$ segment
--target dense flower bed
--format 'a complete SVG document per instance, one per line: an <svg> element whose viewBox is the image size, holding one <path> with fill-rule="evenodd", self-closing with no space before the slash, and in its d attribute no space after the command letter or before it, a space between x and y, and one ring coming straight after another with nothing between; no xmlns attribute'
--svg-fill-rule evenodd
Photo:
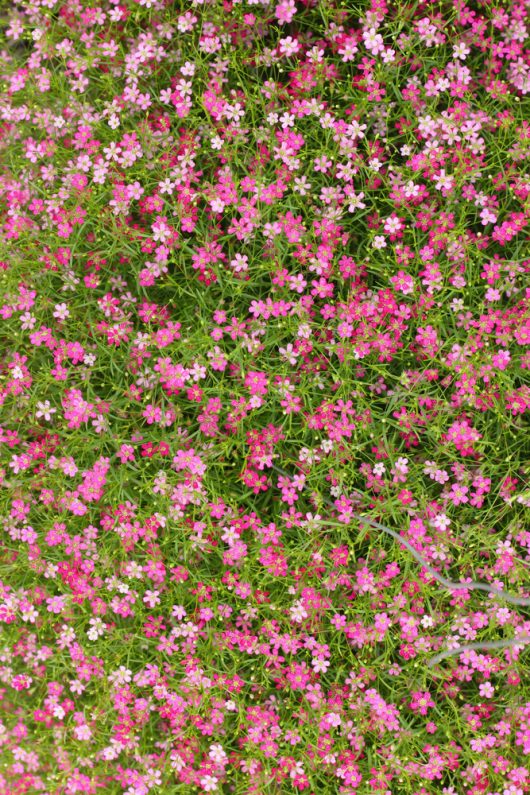
<svg viewBox="0 0 530 795"><path fill-rule="evenodd" d="M530 435L530 3L449 0L409 2L100 0L29 0L2 6L0 126L0 511L2 526L0 581L0 792L4 795L227 793L246 794L521 795L530 792L529 579ZM465 588L474 580L493 590Z"/></svg>

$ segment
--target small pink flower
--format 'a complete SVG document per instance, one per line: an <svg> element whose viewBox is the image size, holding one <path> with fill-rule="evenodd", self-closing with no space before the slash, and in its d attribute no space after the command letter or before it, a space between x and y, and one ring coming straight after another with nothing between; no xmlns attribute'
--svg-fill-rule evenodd
<svg viewBox="0 0 530 795"><path fill-rule="evenodd" d="M492 684L488 681L479 685L479 692L481 696L485 698L490 698L494 696L495 690Z"/></svg>
<svg viewBox="0 0 530 795"><path fill-rule="evenodd" d="M294 0L283 0L275 9L274 13L280 24L287 24L291 22L297 10Z"/></svg>
<svg viewBox="0 0 530 795"><path fill-rule="evenodd" d="M449 496L449 498L453 503L456 506L467 503L469 500L467 496L469 489L461 484L453 484Z"/></svg>

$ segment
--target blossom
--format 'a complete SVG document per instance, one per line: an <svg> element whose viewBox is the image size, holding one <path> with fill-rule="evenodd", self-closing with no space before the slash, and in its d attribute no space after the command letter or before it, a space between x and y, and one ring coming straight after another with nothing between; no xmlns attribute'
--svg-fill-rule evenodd
<svg viewBox="0 0 530 795"><path fill-rule="evenodd" d="M37 418L43 417L47 421L51 421L52 415L57 412L57 408L52 408L50 402L47 400L43 401L37 402L37 410L35 414Z"/></svg>
<svg viewBox="0 0 530 795"><path fill-rule="evenodd" d="M527 646L525 563L530 541L521 512L530 505L525 429L530 405L530 256L526 256L530 203L530 125L524 112L530 86L526 3L429 4L370 3L353 14L347 5L291 0L178 4L152 0L17 3L2 27L1 178L1 318L4 346L0 369L0 484L2 524L0 695L9 719L0 725L0 743L10 751L0 790L97 794L112 787L128 795L161 790L306 792L334 778L336 791L413 792L454 793L443 772L472 792L494 786L507 795L529 789L530 704L515 662Z"/></svg>
<svg viewBox="0 0 530 795"><path fill-rule="evenodd" d="M201 787L203 788L205 792L213 792L218 790L218 786L219 779L216 777L211 775L208 775L201 777L200 782Z"/></svg>

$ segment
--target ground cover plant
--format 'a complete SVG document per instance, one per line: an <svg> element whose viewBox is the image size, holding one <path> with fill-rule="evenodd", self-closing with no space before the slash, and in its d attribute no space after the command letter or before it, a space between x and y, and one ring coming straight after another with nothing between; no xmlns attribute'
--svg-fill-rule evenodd
<svg viewBox="0 0 530 795"><path fill-rule="evenodd" d="M246 794L519 795L530 792L530 484L530 1L410 2L100 0L29 0L0 6L0 761L0 793L53 795Z"/></svg>

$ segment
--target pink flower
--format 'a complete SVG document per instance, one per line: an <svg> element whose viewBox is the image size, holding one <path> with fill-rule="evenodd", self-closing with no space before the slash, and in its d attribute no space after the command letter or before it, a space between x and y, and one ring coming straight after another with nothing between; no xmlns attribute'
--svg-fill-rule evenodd
<svg viewBox="0 0 530 795"><path fill-rule="evenodd" d="M134 461L134 449L132 445L126 444L122 444L117 454L121 461L121 463L125 463L128 461Z"/></svg>
<svg viewBox="0 0 530 795"><path fill-rule="evenodd" d="M428 709L433 708L435 705L428 691L418 691L413 694L412 699L409 706L412 710L426 716Z"/></svg>
<svg viewBox="0 0 530 795"><path fill-rule="evenodd" d="M290 685L292 690L303 690L310 681L311 676L305 663L300 664L294 664L290 666L286 674L286 678Z"/></svg>
<svg viewBox="0 0 530 795"><path fill-rule="evenodd" d="M276 7L274 12L276 17L281 25L286 24L291 22L293 18L296 13L296 5L294 0L282 0L282 2Z"/></svg>
<svg viewBox="0 0 530 795"><path fill-rule="evenodd" d="M265 372L250 371L245 378L245 385L250 391L251 395L267 395L267 385L268 379Z"/></svg>
<svg viewBox="0 0 530 795"><path fill-rule="evenodd" d="M451 491L448 496L455 506L467 503L469 500L467 496L466 496L469 490L466 486L462 486L461 484L452 484Z"/></svg>
<svg viewBox="0 0 530 795"><path fill-rule="evenodd" d="M492 684L488 681L479 685L479 692L481 696L485 698L490 698L494 696L495 690Z"/></svg>

